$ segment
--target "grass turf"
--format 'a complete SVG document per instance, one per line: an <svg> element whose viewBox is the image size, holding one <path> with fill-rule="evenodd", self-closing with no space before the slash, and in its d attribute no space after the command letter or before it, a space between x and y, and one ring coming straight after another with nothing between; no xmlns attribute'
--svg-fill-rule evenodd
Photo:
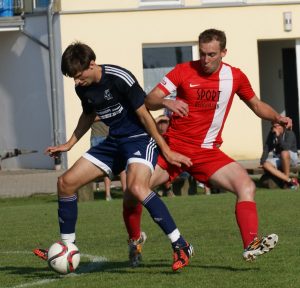
<svg viewBox="0 0 300 288"><path fill-rule="evenodd" d="M260 221L260 233L264 234L275 233L279 234L279 243L271 253L262 256L252 263L247 263L242 260L242 244L234 216L235 198L229 193L216 194L208 196L198 195L185 197L163 198L185 238L192 243L195 249L195 255L192 259L190 266L179 273L171 272L172 252L168 240L144 210L142 227L149 237L143 251L143 263L139 268L133 269L128 267L126 233L122 220L122 202L119 192L115 192L113 201L107 202L97 197L95 201L79 203L79 217L77 225L77 243L82 255L79 271L74 275L60 276L49 269L46 264L31 253L34 247L48 247L59 238L57 219L57 211L56 196L39 196L16 199L0 199L0 218L2 222L0 229L0 288L41 287L132 287L223 287L300 287L299 272L299 231L300 221L298 214L300 195L299 191L289 190L270 190L258 189L256 198Z"/></svg>

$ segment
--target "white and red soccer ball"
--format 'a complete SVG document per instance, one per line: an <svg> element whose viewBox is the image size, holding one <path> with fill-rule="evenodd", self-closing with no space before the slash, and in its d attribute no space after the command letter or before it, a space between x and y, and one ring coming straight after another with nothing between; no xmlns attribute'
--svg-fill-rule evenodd
<svg viewBox="0 0 300 288"><path fill-rule="evenodd" d="M80 254L79 250L76 245L72 243L61 242L57 242L52 245L51 246L48 251L48 259L47 261L50 268L57 272L61 274L66 274L74 272L77 267L78 267L80 260Z"/></svg>

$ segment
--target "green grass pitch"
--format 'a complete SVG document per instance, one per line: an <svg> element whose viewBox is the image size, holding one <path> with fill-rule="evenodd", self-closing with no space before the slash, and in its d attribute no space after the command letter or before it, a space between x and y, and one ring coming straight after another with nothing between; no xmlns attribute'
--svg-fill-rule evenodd
<svg viewBox="0 0 300 288"><path fill-rule="evenodd" d="M136 269L128 268L127 236L122 219L122 202L120 192L114 192L114 201L108 202L98 198L94 201L79 203L79 217L77 225L77 244L82 255L78 273L60 277L49 269L46 264L30 252L35 247L48 247L59 239L56 196L37 196L19 199L0 199L0 288L47 287L73 287L87 288L100 287L120 287L124 288L145 287L166 288L171 287L200 288L265 287L279 288L300 287L300 248L300 219L299 215L300 192L292 190L270 190L258 189L256 199L260 219L259 224L261 234L278 233L280 242L272 252L262 256L252 263L247 263L242 260L242 244L234 215L235 197L229 193L215 194L208 196L199 194L194 196L169 198L163 198L184 237L194 245L195 253L190 265L179 273L171 272L172 252L168 239L152 221L147 212L143 212L142 226L148 237L143 253L143 264Z"/></svg>

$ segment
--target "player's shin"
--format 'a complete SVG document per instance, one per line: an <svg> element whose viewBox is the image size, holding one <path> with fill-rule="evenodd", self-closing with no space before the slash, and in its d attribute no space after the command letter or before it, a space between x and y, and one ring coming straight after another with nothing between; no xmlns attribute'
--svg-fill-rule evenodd
<svg viewBox="0 0 300 288"><path fill-rule="evenodd" d="M75 243L75 227L77 219L78 212L77 203L77 197L75 193L74 195L65 197L59 197L58 202L58 216L61 236L62 240L66 242L70 242Z"/></svg>
<svg viewBox="0 0 300 288"><path fill-rule="evenodd" d="M257 237L258 229L258 217L257 213L256 204L255 202L247 201L241 201L243 202L238 202L236 205L236 219L239 227L243 242L244 248L246 248L253 240L253 239Z"/></svg>
<svg viewBox="0 0 300 288"><path fill-rule="evenodd" d="M151 192L145 200L144 198L143 204L150 214L152 218L160 227L170 240L172 244L173 248L177 246L184 246L186 245L186 241L184 239L180 234L179 230L178 230L174 221L167 208L161 199L153 192Z"/></svg>
<svg viewBox="0 0 300 288"><path fill-rule="evenodd" d="M135 240L139 239L141 234L141 230L140 226L141 226L142 206L139 202L135 205L130 207L124 201L123 206L123 217L128 234L130 240Z"/></svg>

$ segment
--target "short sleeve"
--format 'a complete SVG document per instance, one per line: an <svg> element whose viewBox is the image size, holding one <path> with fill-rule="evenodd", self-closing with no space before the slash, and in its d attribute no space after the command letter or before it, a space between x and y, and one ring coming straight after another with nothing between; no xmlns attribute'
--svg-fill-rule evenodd
<svg viewBox="0 0 300 288"><path fill-rule="evenodd" d="M179 65L176 65L174 69L173 69L168 73L167 73L157 86L159 88L163 91L164 91L165 95L168 95L176 91L178 86L180 85L180 81L181 77L180 76L180 72Z"/></svg>
<svg viewBox="0 0 300 288"><path fill-rule="evenodd" d="M85 114L90 114L94 112L94 107L92 103L89 103L89 102L88 98L84 97L83 96L83 90L81 86L76 86L75 89L76 93L80 99L84 115Z"/></svg>
<svg viewBox="0 0 300 288"><path fill-rule="evenodd" d="M254 92L250 83L250 82L247 77L243 72L239 70L240 73L239 78L239 82L238 89L236 92L236 93L241 99L246 101L249 100L254 96L255 96L255 92Z"/></svg>
<svg viewBox="0 0 300 288"><path fill-rule="evenodd" d="M129 103L131 107L135 110L136 110L141 106L143 105L145 100L146 94L140 85L135 77L130 71L123 69L124 72L126 72L126 78L124 77L119 77L117 81L115 83L116 87L121 95L123 95Z"/></svg>

